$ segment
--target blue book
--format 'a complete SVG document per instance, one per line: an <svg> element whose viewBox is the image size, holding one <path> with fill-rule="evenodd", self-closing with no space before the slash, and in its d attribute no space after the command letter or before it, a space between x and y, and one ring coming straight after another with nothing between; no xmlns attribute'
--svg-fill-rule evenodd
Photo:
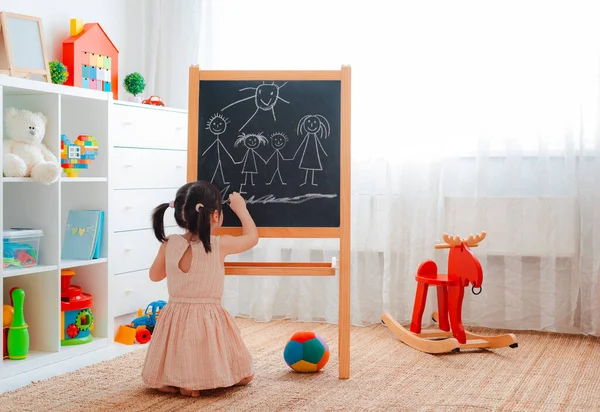
<svg viewBox="0 0 600 412"><path fill-rule="evenodd" d="M93 256L93 259L97 259L100 258L100 251L102 239L103 226L104 216L104 211L99 211L99 220L98 227L97 231L96 244Z"/></svg>
<svg viewBox="0 0 600 412"><path fill-rule="evenodd" d="M98 237L99 228L102 220L101 216L104 212L96 210L70 210L68 215L62 248L61 259L78 260L91 260L95 254Z"/></svg>

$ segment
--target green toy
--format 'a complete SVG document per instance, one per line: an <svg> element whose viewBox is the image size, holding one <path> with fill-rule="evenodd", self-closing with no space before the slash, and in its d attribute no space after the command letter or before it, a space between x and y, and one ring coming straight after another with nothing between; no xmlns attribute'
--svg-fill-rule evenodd
<svg viewBox="0 0 600 412"><path fill-rule="evenodd" d="M29 335L28 326L25 322L24 313L24 304L25 292L20 288L13 288L10 292L14 314L13 319L8 331L7 344L9 356L9 359L14 360L23 360L27 358L29 350L30 339Z"/></svg>

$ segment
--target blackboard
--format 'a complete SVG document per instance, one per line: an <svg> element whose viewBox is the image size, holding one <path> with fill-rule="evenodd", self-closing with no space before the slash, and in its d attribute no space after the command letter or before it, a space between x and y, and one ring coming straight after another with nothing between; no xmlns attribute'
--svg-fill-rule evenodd
<svg viewBox="0 0 600 412"><path fill-rule="evenodd" d="M225 200L232 191L240 192L244 197L251 215L259 227L320 228L340 227L340 138L341 82L337 80L313 80L275 81L266 79L261 81L215 80L203 80L199 81L197 179L211 181L221 190ZM227 205L224 209L224 227L240 226L240 222Z"/></svg>

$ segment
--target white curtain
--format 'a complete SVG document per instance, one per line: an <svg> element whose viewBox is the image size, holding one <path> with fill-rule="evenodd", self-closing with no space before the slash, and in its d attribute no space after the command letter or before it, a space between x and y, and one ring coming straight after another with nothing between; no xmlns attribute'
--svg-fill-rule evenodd
<svg viewBox="0 0 600 412"><path fill-rule="evenodd" d="M465 323L494 327L575 332L600 335L600 181L600 134L598 128L600 27L594 2L507 1L496 3L476 1L432 2L379 1L375 2L323 1L228 0L208 1L176 0L158 3L148 14L160 20L148 61L154 64L156 85L172 95L168 99L187 105L187 67L198 62L204 69L332 69L348 63L352 66L352 324L363 325L379 322L382 313L388 311L402 323L411 318L415 287L414 274L421 261L434 258L443 271L447 254L432 248L445 231L465 236L485 229L489 235L475 251L484 268L483 293L466 297L463 313ZM223 303L232 313L266 321L277 317L337 322L337 278L308 278L228 277ZM261 240L259 246L238 259L328 261L338 253L336 241L287 240ZM433 298L428 311L435 310Z"/></svg>

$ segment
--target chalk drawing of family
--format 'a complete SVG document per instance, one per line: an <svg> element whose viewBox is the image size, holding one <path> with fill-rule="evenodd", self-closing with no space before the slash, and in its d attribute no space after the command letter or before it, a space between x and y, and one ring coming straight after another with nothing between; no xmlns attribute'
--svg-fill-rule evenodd
<svg viewBox="0 0 600 412"><path fill-rule="evenodd" d="M314 180L316 171L323 171L321 155L328 156L320 141L330 136L330 124L324 116L317 114L310 114L303 117L299 122L297 128L297 135L304 137L292 158L286 158L281 151L290 140L284 133L278 132L272 134L267 138L261 133L244 133L240 134L234 144L236 148L242 145L247 149L241 161L236 161L222 143L220 137L225 131L229 122L223 115L217 114L210 118L206 127L215 137L215 141L203 152L202 157L216 144L217 165L211 179L212 183L219 170L224 184L230 183L225 180L221 159L221 150L225 153L234 164L242 164L241 172L244 176L244 182L240 186L239 193L245 193L242 188L248 184L248 177L250 177L250 185L255 186L254 175L258 173L257 157L266 165L275 157L276 169L267 185L271 185L277 175L282 185L288 185L284 181L280 171L281 161L294 161L300 152L301 155L298 168L305 171L305 180L300 186L307 185L309 172L311 173L311 186L319 186ZM265 146L270 142L273 153L266 160L256 151L261 146Z"/></svg>

